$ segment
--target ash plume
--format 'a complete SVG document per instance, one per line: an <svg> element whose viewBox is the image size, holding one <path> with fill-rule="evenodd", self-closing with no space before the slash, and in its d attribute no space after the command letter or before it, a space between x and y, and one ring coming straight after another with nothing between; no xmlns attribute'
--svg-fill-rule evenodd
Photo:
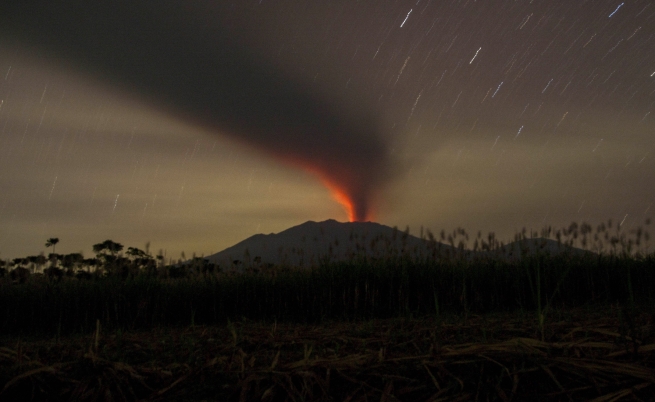
<svg viewBox="0 0 655 402"><path fill-rule="evenodd" d="M27 0L0 5L0 33L5 41L23 47L33 46L40 53L88 72L134 93L168 112L211 129L215 129L289 164L297 166L316 174L348 211L352 221L370 219L376 193L390 177L392 163L375 122L368 116L341 109L283 74L234 40L222 24L229 2L163 1L72 1L60 2Z"/></svg>

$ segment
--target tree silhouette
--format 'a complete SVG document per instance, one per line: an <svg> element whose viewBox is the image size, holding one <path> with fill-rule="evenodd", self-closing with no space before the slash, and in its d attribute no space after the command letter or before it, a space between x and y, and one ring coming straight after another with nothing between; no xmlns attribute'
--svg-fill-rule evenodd
<svg viewBox="0 0 655 402"><path fill-rule="evenodd" d="M59 241L59 239L57 238L49 238L46 243L45 246L47 247L51 247L53 248L52 252L54 255L55 251L55 246Z"/></svg>
<svg viewBox="0 0 655 402"><path fill-rule="evenodd" d="M27 263L29 263L29 268L31 272L32 273L37 272L35 271L39 270L46 264L47 260L45 256L44 256L42 252L40 255L34 256L30 256L26 257Z"/></svg>
<svg viewBox="0 0 655 402"><path fill-rule="evenodd" d="M103 241L104 242L93 245L93 249L94 253L98 254L104 254L108 251L113 257L123 249L123 245L119 243L114 242L110 240Z"/></svg>
<svg viewBox="0 0 655 402"><path fill-rule="evenodd" d="M82 263L84 259L82 253L73 253L62 256L62 265L67 271L67 273L73 273Z"/></svg>
<svg viewBox="0 0 655 402"><path fill-rule="evenodd" d="M109 240L104 241L104 242L93 245L93 251L102 262L102 266L105 272L109 275L117 273L123 263L129 260L125 258L119 257L118 255L123 249L123 245Z"/></svg>
<svg viewBox="0 0 655 402"><path fill-rule="evenodd" d="M134 259L145 258L146 258L150 256L145 252L144 251L134 247L128 247L128 249L126 253L127 255Z"/></svg>

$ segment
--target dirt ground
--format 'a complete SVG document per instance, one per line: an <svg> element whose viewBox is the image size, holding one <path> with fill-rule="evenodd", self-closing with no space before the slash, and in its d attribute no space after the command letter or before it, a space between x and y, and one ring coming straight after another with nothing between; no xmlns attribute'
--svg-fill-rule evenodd
<svg viewBox="0 0 655 402"><path fill-rule="evenodd" d="M597 401L650 400L655 393L655 310L641 309L630 310L616 306L592 306L582 309L552 311L542 318L534 312L442 317L403 318L352 323L332 322L312 326L288 323L236 322L214 327L160 328L145 332L104 331L100 324L94 333L58 339L1 338L0 343L0 400L21 400L134 401L138 400L241 401L447 401L593 400Z"/></svg>

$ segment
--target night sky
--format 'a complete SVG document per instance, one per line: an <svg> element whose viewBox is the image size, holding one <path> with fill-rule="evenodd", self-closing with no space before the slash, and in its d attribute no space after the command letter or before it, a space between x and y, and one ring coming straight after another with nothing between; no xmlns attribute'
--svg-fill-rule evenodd
<svg viewBox="0 0 655 402"><path fill-rule="evenodd" d="M462 227L473 233L494 231L501 239L510 240L517 231L586 221L594 225L611 219L627 230L640 226L655 212L655 3L650 0L620 1L521 0L315 1L295 0L193 1L29 1L0 5L0 259L45 253L45 240L60 237L57 253L83 252L90 257L92 245L109 239L156 253L162 249L168 257L212 254L254 234L277 232L309 220L372 220L418 233L421 226L436 232Z"/></svg>

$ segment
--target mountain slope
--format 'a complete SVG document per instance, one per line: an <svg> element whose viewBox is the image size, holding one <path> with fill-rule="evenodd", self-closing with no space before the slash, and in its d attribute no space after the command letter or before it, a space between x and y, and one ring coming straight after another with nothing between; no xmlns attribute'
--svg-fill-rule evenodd
<svg viewBox="0 0 655 402"><path fill-rule="evenodd" d="M220 252L207 257L208 261L226 267L234 266L237 259L242 264L283 264L308 267L317 265L326 257L331 261L343 261L363 254L372 258L381 258L411 253L415 255L425 255L440 247L442 251L453 249L449 246L438 243L430 245L428 241L387 226L371 222L338 222L334 220L328 220L321 222L309 221L276 234L258 234Z"/></svg>
<svg viewBox="0 0 655 402"><path fill-rule="evenodd" d="M317 266L324 261L346 261L363 256L372 259L381 259L409 255L414 259L448 257L458 254L456 249L449 245L420 238L387 226L372 222L338 222L334 220L328 220L321 222L309 221L276 234L256 234L218 253L205 257L209 262L217 264L226 269L270 264L303 267ZM532 238L510 243L492 251L465 251L466 258L491 258L507 260L518 260L525 254L532 254L540 252L553 255L568 251L577 256L584 255L587 251L560 244L551 239Z"/></svg>
<svg viewBox="0 0 655 402"><path fill-rule="evenodd" d="M509 260L517 260L526 255L531 255L539 253L550 255L556 255L562 253L568 253L573 256L577 257L581 257L588 254L593 254L593 252L568 245L564 243L560 243L556 240L544 238L528 238L510 243L499 248L494 253L502 256Z"/></svg>

